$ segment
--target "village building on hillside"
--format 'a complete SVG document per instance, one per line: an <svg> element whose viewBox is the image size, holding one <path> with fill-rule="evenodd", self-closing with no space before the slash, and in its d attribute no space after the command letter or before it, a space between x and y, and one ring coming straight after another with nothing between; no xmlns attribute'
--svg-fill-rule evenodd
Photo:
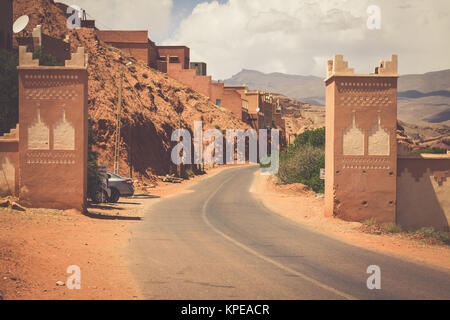
<svg viewBox="0 0 450 320"><path fill-rule="evenodd" d="M253 90L249 90L245 84L241 86L225 86L225 91L235 91L239 93L243 102L242 113L242 120L247 123L253 128L257 130L260 129L280 129L284 138L285 122L282 117L281 108L279 104L279 101L275 102L272 95L263 91Z"/></svg>
<svg viewBox="0 0 450 320"><path fill-rule="evenodd" d="M155 43L149 39L148 31L124 31L102 30L96 30L96 34L99 39L100 40L117 48L120 49L137 60L149 65L151 67L157 69L157 59L158 55Z"/></svg>
<svg viewBox="0 0 450 320"><path fill-rule="evenodd" d="M196 91L208 97L211 102L230 111L237 117L255 129L263 129L276 128L284 130L284 121L281 117L281 108L277 111L275 103L265 92L251 91L245 86L226 86L222 83L213 81L211 76L207 76L207 64L203 62L190 62L190 48L182 45L176 46L157 46L149 39L147 31L107 31L97 30L96 33L100 40L124 51L136 59L147 63L151 67L170 76ZM285 136L283 131L281 137Z"/></svg>
<svg viewBox="0 0 450 320"><path fill-rule="evenodd" d="M183 46L157 46L158 57L161 61L165 61L169 63L177 63L181 64L181 69L190 69L190 48Z"/></svg>

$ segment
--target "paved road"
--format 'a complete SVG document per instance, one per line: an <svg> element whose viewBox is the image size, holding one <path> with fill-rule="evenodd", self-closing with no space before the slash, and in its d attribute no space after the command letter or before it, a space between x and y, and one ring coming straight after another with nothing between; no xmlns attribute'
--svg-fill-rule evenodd
<svg viewBox="0 0 450 320"><path fill-rule="evenodd" d="M148 210L142 223L134 228L131 242L127 251L133 271L147 298L152 299L420 299L450 299L450 273L359 248L305 228L266 209L249 191L256 167L244 167L228 169L193 186L188 193L159 200ZM381 269L381 290L369 290L366 285L368 275L365 270L371 265L378 265Z"/></svg>

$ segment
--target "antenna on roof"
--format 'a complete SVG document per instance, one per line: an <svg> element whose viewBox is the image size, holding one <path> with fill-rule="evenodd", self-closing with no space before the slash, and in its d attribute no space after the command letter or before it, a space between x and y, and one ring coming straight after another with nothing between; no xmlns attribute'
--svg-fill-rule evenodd
<svg viewBox="0 0 450 320"><path fill-rule="evenodd" d="M29 22L29 18L28 15L23 15L16 20L13 25L13 32L17 34L18 33L22 32L25 29Z"/></svg>

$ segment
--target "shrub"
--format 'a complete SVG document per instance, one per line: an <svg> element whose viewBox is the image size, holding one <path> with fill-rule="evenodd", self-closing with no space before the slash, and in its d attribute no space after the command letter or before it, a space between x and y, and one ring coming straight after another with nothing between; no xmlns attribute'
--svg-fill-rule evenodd
<svg viewBox="0 0 450 320"><path fill-rule="evenodd" d="M320 179L320 169L325 167L325 154L324 150L325 142L325 128L319 128L321 129L309 130L296 137L294 144L288 147L287 151L280 154L280 163L278 175L278 179L282 185L283 184L301 183L306 185L316 192L320 193L324 193L324 181Z"/></svg>
<svg viewBox="0 0 450 320"><path fill-rule="evenodd" d="M372 218L366 220L362 222L363 225L372 226L377 224L376 221L376 219L372 217Z"/></svg>
<svg viewBox="0 0 450 320"><path fill-rule="evenodd" d="M320 128L313 130L308 130L297 136L294 142L294 147L297 147L303 145L310 145L316 147L324 148L325 146L325 127L321 128Z"/></svg>
<svg viewBox="0 0 450 320"><path fill-rule="evenodd" d="M432 227L424 227L415 231L413 231L409 232L413 234L419 235L425 238L433 238L444 243L448 245L450 245L450 232L438 231L437 231Z"/></svg>
<svg viewBox="0 0 450 320"><path fill-rule="evenodd" d="M288 156L284 155L280 156L280 165L278 175L279 180L283 184L301 183L306 185L316 192L323 193L324 189L324 185L323 180L320 179L320 169L324 167L325 157L324 150L310 145L305 145L297 148L293 154Z"/></svg>
<svg viewBox="0 0 450 320"><path fill-rule="evenodd" d="M381 225L381 229L387 232L394 233L399 233L403 232L403 230L401 226L396 224L397 223L384 223Z"/></svg>
<svg viewBox="0 0 450 320"><path fill-rule="evenodd" d="M446 154L448 150L436 147L432 147L434 148L430 148L419 150L410 153L415 154Z"/></svg>

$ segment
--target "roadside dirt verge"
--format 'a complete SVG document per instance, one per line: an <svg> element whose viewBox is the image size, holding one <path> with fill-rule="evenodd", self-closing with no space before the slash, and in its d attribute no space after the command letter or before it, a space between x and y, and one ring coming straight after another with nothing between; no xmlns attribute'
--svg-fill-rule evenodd
<svg viewBox="0 0 450 320"><path fill-rule="evenodd" d="M357 222L348 222L338 219L324 216L324 199L319 197L313 192L306 189L300 184L284 186L280 186L275 184L273 176L263 176L257 170L251 191L258 197L267 208L300 224L344 241L351 244L373 250L422 263L450 270L450 246L435 245L421 241L408 238L401 234L382 234L378 235L365 233L361 231L362 224Z"/></svg>
<svg viewBox="0 0 450 320"><path fill-rule="evenodd" d="M117 205L101 205L90 208L88 217L74 210L63 211L40 209L28 209L25 213L6 209L0 209L0 295L5 299L131 299L140 297L135 285L122 260L119 252L131 235L125 231L126 227L140 219L137 201L125 203L129 199L125 199ZM71 290L65 285L70 275L65 272L70 265L80 266L81 272L81 290ZM58 280L64 285L57 285Z"/></svg>

